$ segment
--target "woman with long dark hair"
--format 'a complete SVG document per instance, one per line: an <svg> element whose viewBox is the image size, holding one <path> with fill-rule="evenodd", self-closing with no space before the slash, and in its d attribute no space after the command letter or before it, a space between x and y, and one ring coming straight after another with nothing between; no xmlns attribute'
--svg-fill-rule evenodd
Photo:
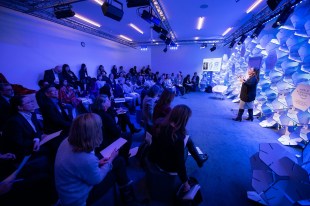
<svg viewBox="0 0 310 206"><path fill-rule="evenodd" d="M257 85L259 81L259 69L257 68L252 67L248 69L248 76L249 76L246 80L243 78L239 78L242 83L242 85L240 93L240 98L239 109L238 114L236 118L233 118L234 121L238 121L241 122L243 113L245 109L248 109L248 113L249 117L245 119L248 120L253 121L253 114L254 102L256 95L256 91Z"/></svg>
<svg viewBox="0 0 310 206"><path fill-rule="evenodd" d="M190 117L192 113L191 109L185 105L176 105L161 123L156 128L153 135L152 142L149 153L149 159L154 163L162 170L168 172L176 172L178 175L184 186L183 185L184 192L189 190L190 186L188 182L188 178L186 170L185 161L186 153L185 146L196 161L199 167L202 167L203 163L208 159L207 155L200 156L197 151L190 137L187 136L186 126Z"/></svg>

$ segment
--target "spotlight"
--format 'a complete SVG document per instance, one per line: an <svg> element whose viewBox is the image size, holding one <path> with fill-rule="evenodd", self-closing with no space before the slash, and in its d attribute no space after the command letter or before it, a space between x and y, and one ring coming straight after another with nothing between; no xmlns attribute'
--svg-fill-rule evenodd
<svg viewBox="0 0 310 206"><path fill-rule="evenodd" d="M233 39L230 44L229 47L229 48L233 48L233 46L234 46L236 42L235 39Z"/></svg>
<svg viewBox="0 0 310 206"><path fill-rule="evenodd" d="M267 0L267 4L272 11L274 11L279 4L282 0Z"/></svg>
<svg viewBox="0 0 310 206"><path fill-rule="evenodd" d="M252 40L253 38L257 38L263 29L264 29L265 25L261 24L258 24L256 28L252 34L251 36Z"/></svg>
<svg viewBox="0 0 310 206"><path fill-rule="evenodd" d="M127 0L127 7L129 8L134 7L149 6L150 4L150 0Z"/></svg>
<svg viewBox="0 0 310 206"><path fill-rule="evenodd" d="M214 43L213 45L210 49L211 53L212 52L216 50L216 45Z"/></svg>
<svg viewBox="0 0 310 206"><path fill-rule="evenodd" d="M159 38L163 40L167 46L168 45L171 44L172 41L171 38L170 38L163 34L161 34Z"/></svg>
<svg viewBox="0 0 310 206"><path fill-rule="evenodd" d="M169 34L168 33L168 31L159 26L155 25L151 28L153 28L153 30L159 33L161 33L165 35Z"/></svg>
<svg viewBox="0 0 310 206"><path fill-rule="evenodd" d="M295 9L291 8L291 5L287 5L289 6L285 7L276 21L272 26L274 28L276 28L283 25L294 10Z"/></svg>
<svg viewBox="0 0 310 206"><path fill-rule="evenodd" d="M206 43L202 43L200 47L200 49L203 49L207 47L207 44Z"/></svg>
<svg viewBox="0 0 310 206"><path fill-rule="evenodd" d="M243 34L237 44L239 45L243 44L243 43L247 37L247 35L245 34Z"/></svg>
<svg viewBox="0 0 310 206"><path fill-rule="evenodd" d="M122 18L124 13L123 8L123 4L117 0L112 0L110 4L109 1L105 1L101 7L102 11L104 14L104 16L106 16L117 21L120 21ZM112 4L113 1L119 4L119 8L113 5Z"/></svg>
<svg viewBox="0 0 310 206"><path fill-rule="evenodd" d="M166 53L168 49L167 48L167 44L166 46L163 50L163 52L165 52Z"/></svg>
<svg viewBox="0 0 310 206"><path fill-rule="evenodd" d="M153 23L158 26L160 25L161 21L160 19L154 16L149 12L145 10L144 9L141 15L141 19L142 18L148 22L151 23Z"/></svg>
<svg viewBox="0 0 310 206"><path fill-rule="evenodd" d="M75 14L75 12L71 10L72 6L68 4L65 5L55 6L54 9L54 13L56 18L59 19L73 17Z"/></svg>

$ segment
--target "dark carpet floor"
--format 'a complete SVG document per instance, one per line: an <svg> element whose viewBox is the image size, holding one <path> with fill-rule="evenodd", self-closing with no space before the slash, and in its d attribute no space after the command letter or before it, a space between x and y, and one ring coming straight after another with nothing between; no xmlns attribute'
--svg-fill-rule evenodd
<svg viewBox="0 0 310 206"><path fill-rule="evenodd" d="M191 156L187 161L188 175L195 177L199 180L204 201L200 204L203 206L228 206L233 205L244 206L259 205L247 198L247 191L253 190L251 183L252 172L251 172L250 157L258 151L260 143L279 143L277 139L281 136L280 132L274 129L261 127L257 118L252 122L248 121L236 122L231 119L237 115L232 110L236 111L238 104L233 103L228 99L223 100L216 98L215 94L209 93L196 92L187 94L183 97L176 97L172 105L183 104L189 105L192 110L192 116L189 121L187 128L190 135L196 144L201 150L209 155L209 158L202 168L198 168ZM133 157L131 163L128 169L130 175L135 181L135 187L139 198L148 197L144 178L145 174L143 170ZM142 132L135 136L135 141L134 145L138 145L142 138ZM299 150L291 147L284 146L285 149L295 154L299 154ZM170 204L151 201L149 205L168 205ZM134 115L131 119L135 120ZM243 116L246 118L247 114Z"/></svg>

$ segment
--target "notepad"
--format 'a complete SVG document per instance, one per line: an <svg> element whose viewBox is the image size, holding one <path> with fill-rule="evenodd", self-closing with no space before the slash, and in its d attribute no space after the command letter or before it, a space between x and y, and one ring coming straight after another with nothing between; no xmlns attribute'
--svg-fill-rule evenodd
<svg viewBox="0 0 310 206"><path fill-rule="evenodd" d="M201 185L197 184L193 186L192 186L190 190L184 195L182 199L187 200L193 200L195 196L200 188L200 186Z"/></svg>
<svg viewBox="0 0 310 206"><path fill-rule="evenodd" d="M1 182L10 182L14 181L14 180L16 176L24 166L27 162L29 159L31 155L27 155L29 156L25 156L22 161L19 165L17 169L10 175L5 179Z"/></svg>
<svg viewBox="0 0 310 206"><path fill-rule="evenodd" d="M62 131L61 129L60 131L47 135L40 141L40 146L41 146L52 139L53 139L58 136L59 136Z"/></svg>
<svg viewBox="0 0 310 206"><path fill-rule="evenodd" d="M123 145L128 141L123 138L121 137L119 138L115 141L100 152L103 157L108 157L106 158L110 157L111 153L115 150L113 149L119 150L119 148L123 146Z"/></svg>

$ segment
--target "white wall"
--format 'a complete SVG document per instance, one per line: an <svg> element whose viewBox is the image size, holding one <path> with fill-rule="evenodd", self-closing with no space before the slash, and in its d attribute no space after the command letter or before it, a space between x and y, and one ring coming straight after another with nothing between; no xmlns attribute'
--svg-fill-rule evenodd
<svg viewBox="0 0 310 206"><path fill-rule="evenodd" d="M158 71L161 73L170 73L172 72L177 73L178 71L182 71L183 75L189 74L192 76L194 72L197 72L201 78L202 71L203 59L208 58L222 58L224 54L230 55L230 50L225 47L219 48L212 52L211 53L209 44L207 48L201 49L199 45L189 45L179 46L177 50L170 50L169 47L167 53L163 52L164 46L163 45L159 46L155 46L151 48L151 64L153 72Z"/></svg>
<svg viewBox="0 0 310 206"><path fill-rule="evenodd" d="M44 70L66 63L70 65L72 71L78 75L78 71L82 63L86 64L88 68L88 72L90 76L96 76L96 70L100 64L104 65L107 72L109 73L113 64L118 66L123 65L127 71L135 65L139 68L151 64L150 51L144 52L107 40L94 36L54 23L1 7L0 8L0 26L1 30L0 41L1 54L0 61L0 72L3 73L10 83L19 84L31 89L38 89L37 83L43 76ZM80 46L82 41L86 43L85 47Z"/></svg>

